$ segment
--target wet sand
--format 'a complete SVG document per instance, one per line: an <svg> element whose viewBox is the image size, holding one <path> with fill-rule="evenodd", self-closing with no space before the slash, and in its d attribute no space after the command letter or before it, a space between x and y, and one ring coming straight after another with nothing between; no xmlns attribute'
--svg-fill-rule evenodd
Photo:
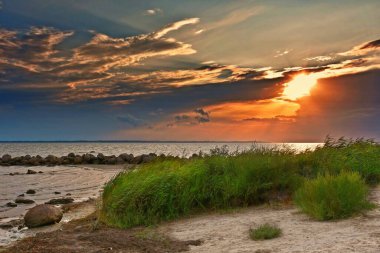
<svg viewBox="0 0 380 253"><path fill-rule="evenodd" d="M95 165L93 166L60 166L48 167L44 166L26 167L22 166L0 167L0 225L13 221L21 219L27 210L38 204L42 204L51 199L56 198L68 197L73 198L75 202L80 202L88 200L90 198L98 198L104 184L125 167L121 165ZM0 245L4 245L28 234L24 230L18 231L16 227L12 229L0 229ZM17 204L17 207L7 207L5 203L12 202L21 194L25 194L25 198L34 200L35 204ZM26 174L28 169L32 169L36 171L41 171L44 173L30 174ZM27 189L32 189L37 192L34 194L26 194ZM11 176L10 173L20 173L20 175L15 175Z"/></svg>

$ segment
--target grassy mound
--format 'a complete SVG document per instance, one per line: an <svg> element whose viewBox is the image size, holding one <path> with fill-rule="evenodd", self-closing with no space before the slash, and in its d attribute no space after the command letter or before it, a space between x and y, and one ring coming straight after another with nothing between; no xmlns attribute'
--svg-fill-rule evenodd
<svg viewBox="0 0 380 253"><path fill-rule="evenodd" d="M319 176L314 179L306 181L303 186L296 191L294 200L303 212L318 220L326 220L344 218L352 216L352 215L370 207L370 203L367 201L368 187L357 172L342 172L335 176L329 175Z"/></svg>
<svg viewBox="0 0 380 253"><path fill-rule="evenodd" d="M131 172L123 172L105 186L103 198L102 218L108 223L121 227L129 227L137 225L149 225L164 220L172 219L201 210L222 209L239 206L247 206L262 201L266 195L273 191L280 191L294 188L300 182L293 168L292 154L284 152L271 152L262 150L260 154L257 150L254 154L249 152L233 156L214 155L202 158L187 160L183 159L161 160L142 166Z"/></svg>
<svg viewBox="0 0 380 253"><path fill-rule="evenodd" d="M282 235L282 230L278 227L274 225L271 225L266 223L266 224L261 225L258 227L254 229L250 229L249 233L252 240L266 240L276 238Z"/></svg>
<svg viewBox="0 0 380 253"><path fill-rule="evenodd" d="M215 149L208 155L202 155L195 159L161 158L153 162L119 174L106 185L102 197L101 220L111 225L125 228L140 225L151 225L166 220L170 220L196 212L245 206L259 203L280 192L293 193L306 180L315 178L321 180L318 174L338 175L342 170L357 172L349 177L357 178L361 176L369 183L377 183L380 178L380 146L372 141L339 139L335 141L327 140L325 145L313 151L306 151L298 153L289 148L264 148L254 147L249 151L230 153L223 149ZM360 185L346 185L345 187L354 189ZM308 180L304 187L310 184Z"/></svg>

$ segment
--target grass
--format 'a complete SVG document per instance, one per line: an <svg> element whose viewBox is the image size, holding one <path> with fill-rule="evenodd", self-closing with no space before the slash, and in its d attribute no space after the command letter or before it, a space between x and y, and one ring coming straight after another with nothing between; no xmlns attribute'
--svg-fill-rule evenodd
<svg viewBox="0 0 380 253"><path fill-rule="evenodd" d="M349 217L361 211L371 207L370 203L367 200L368 188L358 172L342 172L335 176L329 174L321 175L314 179L308 180L296 191L294 200L303 212L318 220L327 220L345 218Z"/></svg>
<svg viewBox="0 0 380 253"><path fill-rule="evenodd" d="M271 225L267 223L265 224L259 226L259 227L252 229L249 230L249 234L251 239L254 240L266 240L276 238L281 236L282 232L282 230L278 227L274 225Z"/></svg>
<svg viewBox="0 0 380 253"><path fill-rule="evenodd" d="M230 153L224 148L212 150L210 154L191 159L171 158L159 158L151 163L140 166L131 171L122 172L106 185L102 197L102 206L99 219L110 225L125 228L141 225L153 225L162 221L171 220L195 213L212 210L227 210L231 208L248 206L264 202L274 194L284 192L293 193L301 186L305 187L304 181L316 178L321 174L334 176L339 174L342 170L346 171L355 172L369 184L377 184L380 179L380 145L370 140L357 139L359 140L344 139L332 140L328 138L324 146L313 151L309 150L299 153L289 147L279 148L264 148L256 146L247 151Z"/></svg>

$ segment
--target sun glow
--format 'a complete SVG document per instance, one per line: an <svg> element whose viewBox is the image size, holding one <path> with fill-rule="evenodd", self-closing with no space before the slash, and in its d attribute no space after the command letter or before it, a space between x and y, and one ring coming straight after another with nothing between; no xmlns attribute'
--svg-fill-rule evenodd
<svg viewBox="0 0 380 253"><path fill-rule="evenodd" d="M284 84L285 87L283 93L283 97L292 100L296 100L301 97L310 95L310 91L317 83L317 77L312 75L300 74L295 77L290 81L289 82Z"/></svg>

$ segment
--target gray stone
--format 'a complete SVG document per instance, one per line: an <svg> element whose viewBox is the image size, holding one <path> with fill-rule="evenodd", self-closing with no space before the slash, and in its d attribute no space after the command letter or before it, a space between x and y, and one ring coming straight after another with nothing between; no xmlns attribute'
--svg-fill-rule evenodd
<svg viewBox="0 0 380 253"><path fill-rule="evenodd" d="M63 214L60 208L55 207L50 205L42 204L43 205L38 205L30 209L26 214L24 218L25 225L30 228L43 226L52 224L57 223L62 219Z"/></svg>

